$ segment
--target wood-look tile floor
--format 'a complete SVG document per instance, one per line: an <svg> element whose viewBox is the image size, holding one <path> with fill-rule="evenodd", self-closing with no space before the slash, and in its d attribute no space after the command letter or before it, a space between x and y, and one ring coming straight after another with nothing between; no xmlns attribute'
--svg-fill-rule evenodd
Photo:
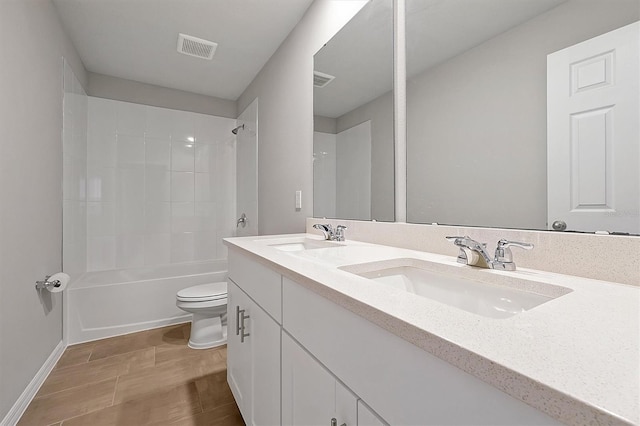
<svg viewBox="0 0 640 426"><path fill-rule="evenodd" d="M190 329L190 324L181 324L72 346L68 347L22 417L18 425L39 426L77 426L120 425L126 426L155 425L217 425L231 426L244 424L226 381L226 346L205 350L194 350L187 347Z"/></svg>

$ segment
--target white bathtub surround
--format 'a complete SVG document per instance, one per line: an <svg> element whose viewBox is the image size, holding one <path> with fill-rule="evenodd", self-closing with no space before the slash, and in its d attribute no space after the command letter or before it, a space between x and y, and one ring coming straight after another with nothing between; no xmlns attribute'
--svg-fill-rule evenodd
<svg viewBox="0 0 640 426"><path fill-rule="evenodd" d="M64 64L63 132L63 270L70 275L72 279L76 279L86 271L87 220L86 205L87 151L87 131L88 97L66 60Z"/></svg>
<svg viewBox="0 0 640 426"><path fill-rule="evenodd" d="M536 247L532 250L513 249L514 259L517 266L540 270L632 285L640 286L640 237L603 235L526 230L416 224L307 218L307 233L319 234L312 226L317 223L330 223L335 226L339 224L348 225L347 240L351 239L379 244L446 255L456 257L459 249L444 238L448 236L467 235L479 242L487 243L487 249L492 256L498 240L504 238L509 240L533 243Z"/></svg>
<svg viewBox="0 0 640 426"><path fill-rule="evenodd" d="M221 237L235 235L235 202L235 186L235 139L231 132L237 123L233 119L89 97L89 116L87 210L87 271L95 271L218 259L226 257Z"/></svg>
<svg viewBox="0 0 640 426"><path fill-rule="evenodd" d="M191 321L191 315L176 307L176 293L183 288L203 284L225 281L227 272L226 260L204 262L195 262L171 265L89 272L70 285L66 292L67 299L66 325L68 345L184 322Z"/></svg>
<svg viewBox="0 0 640 426"><path fill-rule="evenodd" d="M358 242L348 238L341 248L324 248L302 252L286 252L271 246L276 236L226 239L229 248L251 258L353 313L564 423L571 424L637 424L640 420L640 387L637 378L640 373L640 327L636 320L640 312L640 289L631 286L539 271L522 267L512 272L473 268L456 263L455 253L444 255ZM410 258L441 264L468 274L477 275L483 280L515 278L540 284L564 287L572 291L529 310L505 319L488 318L408 293L339 269L340 266L399 258ZM297 237L319 238L317 235L302 234ZM384 412L378 411L381 416L388 419Z"/></svg>

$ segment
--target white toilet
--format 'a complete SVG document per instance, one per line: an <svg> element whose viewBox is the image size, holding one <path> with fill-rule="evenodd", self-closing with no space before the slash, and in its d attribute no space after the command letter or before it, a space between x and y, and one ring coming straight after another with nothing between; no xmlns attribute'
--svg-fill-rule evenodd
<svg viewBox="0 0 640 426"><path fill-rule="evenodd" d="M207 349L225 344L227 340L227 282L217 282L216 283L204 284L186 288L179 291L176 297L177 298L176 305L181 309L192 314L191 334L188 346L194 349Z"/></svg>

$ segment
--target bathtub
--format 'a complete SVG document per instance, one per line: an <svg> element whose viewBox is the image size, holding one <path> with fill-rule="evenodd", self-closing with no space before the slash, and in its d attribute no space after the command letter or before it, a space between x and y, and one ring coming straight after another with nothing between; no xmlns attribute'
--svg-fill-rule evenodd
<svg viewBox="0 0 640 426"><path fill-rule="evenodd" d="M129 269L88 272L72 283L65 292L64 304L65 326L65 340L68 345L189 321L192 316L176 307L176 294L179 290L190 286L227 280L227 260L216 261L198 262Z"/></svg>

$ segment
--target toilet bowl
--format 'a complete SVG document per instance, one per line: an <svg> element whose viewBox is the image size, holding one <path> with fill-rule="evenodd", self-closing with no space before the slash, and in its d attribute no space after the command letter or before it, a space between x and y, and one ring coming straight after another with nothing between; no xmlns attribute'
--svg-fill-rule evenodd
<svg viewBox="0 0 640 426"><path fill-rule="evenodd" d="M195 349L204 349L211 348L225 344L227 340L227 323L226 319L227 307L227 282L217 282L213 283L200 285L189 287L181 290L177 293L176 302L177 307L192 314L191 332L188 347Z"/></svg>

